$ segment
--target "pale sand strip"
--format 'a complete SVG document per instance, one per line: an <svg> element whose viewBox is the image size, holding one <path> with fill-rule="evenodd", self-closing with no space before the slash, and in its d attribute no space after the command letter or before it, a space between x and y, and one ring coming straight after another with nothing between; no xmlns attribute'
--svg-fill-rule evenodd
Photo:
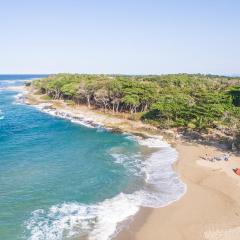
<svg viewBox="0 0 240 240"><path fill-rule="evenodd" d="M37 105L41 103L52 104L53 107L62 112L69 113L76 116L81 117L93 123L97 123L102 125L106 127L112 128L116 130L118 129L121 131L133 133L151 134L158 134L156 127L150 126L152 125L145 124L140 121L133 121L126 118L130 116L122 114L114 115L110 113L105 113L101 111L94 109L89 109L87 106L83 105L74 106L68 105L62 100L43 100L41 95L36 95L31 93L25 95L26 99L26 103L32 105ZM29 88L25 88L25 91L29 92Z"/></svg>

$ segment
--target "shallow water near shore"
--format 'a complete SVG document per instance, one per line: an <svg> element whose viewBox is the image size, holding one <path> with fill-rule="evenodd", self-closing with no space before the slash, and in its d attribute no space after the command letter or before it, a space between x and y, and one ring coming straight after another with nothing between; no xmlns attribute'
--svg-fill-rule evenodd
<svg viewBox="0 0 240 240"><path fill-rule="evenodd" d="M39 76L0 76L0 122L0 197L0 237L5 240L20 239L43 240L78 239L89 239L106 240L111 238L116 231L119 223L134 215L138 210L140 206L155 207L160 207L178 199L185 191L185 186L173 171L171 165L177 158L177 152L160 139L143 139L123 134L115 134L102 128L79 125L84 122L72 123L69 115L66 120L63 115L53 111L51 115L42 108L36 108L22 104L16 104L15 96L20 93L4 90L4 87L15 85L22 85L24 80L34 78ZM151 153L146 154L146 148L151 148Z"/></svg>

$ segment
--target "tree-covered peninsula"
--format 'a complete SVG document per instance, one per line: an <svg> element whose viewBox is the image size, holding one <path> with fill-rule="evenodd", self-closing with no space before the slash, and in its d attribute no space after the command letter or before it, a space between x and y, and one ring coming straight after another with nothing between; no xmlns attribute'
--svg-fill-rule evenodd
<svg viewBox="0 0 240 240"><path fill-rule="evenodd" d="M210 75L192 74L174 74L155 76L98 75L68 74L57 74L41 79L33 81L32 85L39 93L44 94L53 99L62 99L75 104L85 104L91 107L102 109L105 111L116 113L127 113L132 118L139 118L160 128L177 128L183 130L188 130L200 133L209 133L213 131L220 132L224 137L232 139L235 146L239 146L240 126L240 78Z"/></svg>

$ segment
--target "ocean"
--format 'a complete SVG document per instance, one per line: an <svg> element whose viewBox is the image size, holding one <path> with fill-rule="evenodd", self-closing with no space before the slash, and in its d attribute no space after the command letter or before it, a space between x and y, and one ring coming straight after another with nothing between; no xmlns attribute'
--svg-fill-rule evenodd
<svg viewBox="0 0 240 240"><path fill-rule="evenodd" d="M73 240L77 239L104 240L112 239L136 213L142 207L162 207L180 198L187 189L172 168L172 164L177 158L177 152L169 145L160 139L150 138L144 139L126 134L114 133L100 126L88 126L82 122L76 122L45 112L42 108L26 105L22 100L22 93L7 88L13 86L21 86L27 80L43 77L42 75L0 75L0 239L9 240L25 239L30 240Z"/></svg>

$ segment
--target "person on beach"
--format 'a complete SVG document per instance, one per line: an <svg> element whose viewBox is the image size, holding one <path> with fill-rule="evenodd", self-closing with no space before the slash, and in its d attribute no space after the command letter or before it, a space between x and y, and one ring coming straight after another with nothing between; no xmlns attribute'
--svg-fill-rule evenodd
<svg viewBox="0 0 240 240"><path fill-rule="evenodd" d="M225 160L223 161L228 161L230 157L230 154L229 153L225 153L221 156L209 157L207 153L206 153L204 157L200 157L204 160L211 161L217 160L215 161L220 161Z"/></svg>
<svg viewBox="0 0 240 240"><path fill-rule="evenodd" d="M207 152L205 155L206 156L200 157L204 160L210 161L210 157L209 159Z"/></svg>
<svg viewBox="0 0 240 240"><path fill-rule="evenodd" d="M229 153L225 153L223 156L224 161L228 161L230 157L230 154Z"/></svg>

